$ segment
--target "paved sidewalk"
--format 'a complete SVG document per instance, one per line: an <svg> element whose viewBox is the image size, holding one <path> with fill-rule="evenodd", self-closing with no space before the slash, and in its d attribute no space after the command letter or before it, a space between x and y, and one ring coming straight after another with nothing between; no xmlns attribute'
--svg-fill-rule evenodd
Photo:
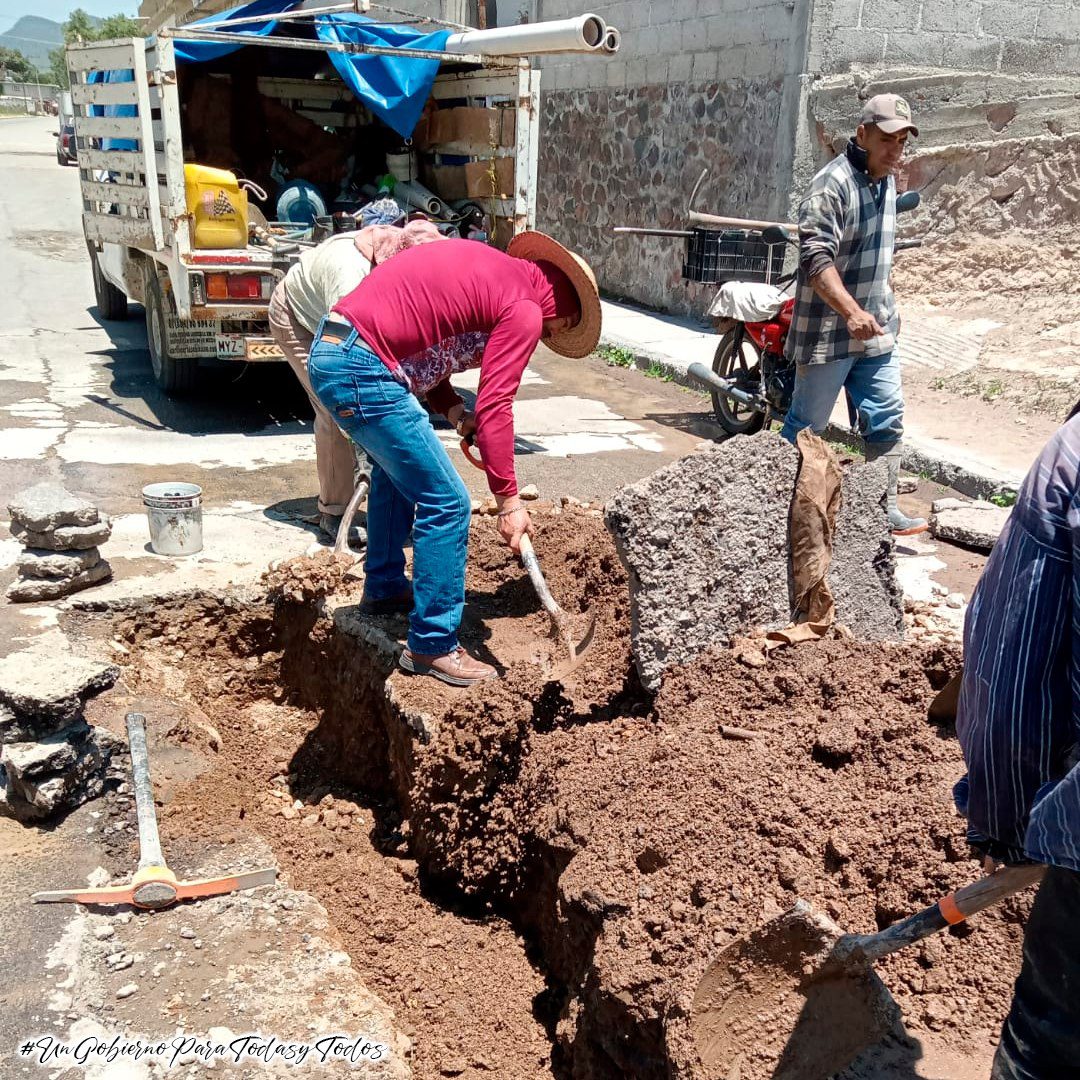
<svg viewBox="0 0 1080 1080"><path fill-rule="evenodd" d="M905 468L975 496L983 496L1005 488L1017 488L1048 436L1042 425L1033 425L1029 433L1010 432L1009 440L995 439L993 432L964 429L965 407L963 399L958 398L948 424L942 424L941 408L923 404L917 396L909 395L905 415ZM714 332L704 329L698 320L651 312L623 302L602 301L604 323L601 343L630 350L640 368L658 365L675 381L697 390L701 387L687 375L688 366L696 361L711 367L718 339ZM906 313L900 344L900 363L915 378L929 369L946 374L966 370L976 364L984 335L997 324L984 320L967 320L945 314L918 312ZM850 435L846 409L841 399L831 418L833 436Z"/></svg>

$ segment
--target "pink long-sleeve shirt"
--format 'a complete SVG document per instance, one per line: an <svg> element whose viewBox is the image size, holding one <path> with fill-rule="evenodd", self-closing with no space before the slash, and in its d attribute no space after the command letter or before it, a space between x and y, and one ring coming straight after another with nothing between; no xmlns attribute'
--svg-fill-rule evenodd
<svg viewBox="0 0 1080 1080"><path fill-rule="evenodd" d="M555 316L555 301L550 283L536 265L474 241L452 240L407 249L379 266L332 310L346 319L390 370L397 372L404 361L448 339L473 331L490 335L480 363L480 380L476 406L476 440L493 494L504 498L516 494L512 403L526 367L540 339L544 319ZM434 390L446 391L442 384Z"/></svg>

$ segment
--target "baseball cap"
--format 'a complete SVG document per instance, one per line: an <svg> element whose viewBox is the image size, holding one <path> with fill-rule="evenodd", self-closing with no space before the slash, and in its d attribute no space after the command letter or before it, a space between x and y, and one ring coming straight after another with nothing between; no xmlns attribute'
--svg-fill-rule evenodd
<svg viewBox="0 0 1080 1080"><path fill-rule="evenodd" d="M873 96L864 104L860 117L860 124L874 124L887 133L892 134L909 129L916 138L919 134L918 129L912 121L911 107L905 99L899 95L886 93Z"/></svg>

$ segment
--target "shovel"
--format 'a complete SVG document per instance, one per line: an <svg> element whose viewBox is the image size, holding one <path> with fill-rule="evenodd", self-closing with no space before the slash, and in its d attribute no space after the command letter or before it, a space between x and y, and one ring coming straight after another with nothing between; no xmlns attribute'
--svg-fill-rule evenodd
<svg viewBox="0 0 1080 1080"><path fill-rule="evenodd" d="M801 900L782 915L727 946L706 972L696 990L691 1023L695 1042L708 1078L753 1080L824 1080L842 1069L896 1026L899 1014L887 990L870 967L871 963L951 926L1039 881L1046 869L1041 864L1003 868L941 899L938 903L872 935L844 934L834 923Z"/></svg>
<svg viewBox="0 0 1080 1080"><path fill-rule="evenodd" d="M549 615L553 632L564 643L570 658L556 667L552 674L556 680L564 678L579 667L592 643L595 629L595 615L586 613L587 625L583 636L576 641L573 636L572 618L554 599L546 583L529 536L523 534L520 539L520 552L522 564L527 573L541 603Z"/></svg>
<svg viewBox="0 0 1080 1080"><path fill-rule="evenodd" d="M595 615L586 612L587 625L581 639L575 640L571 617L554 599L547 585L529 537L525 534L520 541L520 553L522 564L527 573L541 603L549 615L553 632L564 644L569 655L568 660L556 666L551 676L556 680L565 678L579 667L591 645L595 630ZM472 452L475 436L469 435L460 441L460 449L468 461L479 470L485 469L482 460Z"/></svg>

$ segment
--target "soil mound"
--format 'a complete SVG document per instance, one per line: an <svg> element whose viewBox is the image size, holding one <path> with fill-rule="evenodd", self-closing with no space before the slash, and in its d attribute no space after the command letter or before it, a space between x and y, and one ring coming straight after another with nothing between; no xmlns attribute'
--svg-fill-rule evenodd
<svg viewBox="0 0 1080 1080"><path fill-rule="evenodd" d="M503 668L503 678L461 692L392 671L392 651L376 649L351 595L320 602L281 596L244 605L210 597L139 608L122 617L119 636L132 648L130 682L158 681L197 700L224 739L214 777L176 790L168 816L207 830L241 818L264 833L301 883L315 889L357 954L378 968L382 952L395 960L372 984L406 1013L418 1040L418 1076L435 1076L474 1039L483 1042L486 1067L496 1074L595 1077L702 1077L689 1026L696 983L724 944L803 898L849 931L874 931L977 876L950 793L964 766L952 731L927 721L927 704L958 666L958 655L941 647L862 643L837 637L780 651L756 669L722 649L667 673L655 700L643 693L630 663L627 580L598 514L577 512L539 519L535 546L553 592L572 613L592 609L599 616L591 663L564 685L544 675L559 648L523 573L484 519L473 524L464 643ZM1025 897L878 965L912 1033L929 1044L987 1057L1018 970ZM510 917L547 982L530 1007L554 1043L548 1060L499 1043L532 1039L518 1014L529 982L494 947L506 937L466 919L457 934L419 905L416 889L495 928L492 912ZM360 843L370 835L381 852L408 857L408 895L387 887ZM919 1048L911 1045L900 1069L855 1065L848 1076L909 1077ZM513 992L478 1009L471 988L490 984L496 972ZM435 1017L456 1023L454 1048L429 1056L422 1047L447 1040ZM405 620L378 620L383 639L402 635ZM756 731L752 742L724 738L723 724ZM311 811L260 793L277 784ZM416 1006L438 984L437 1008ZM365 813L342 813L359 800Z"/></svg>

